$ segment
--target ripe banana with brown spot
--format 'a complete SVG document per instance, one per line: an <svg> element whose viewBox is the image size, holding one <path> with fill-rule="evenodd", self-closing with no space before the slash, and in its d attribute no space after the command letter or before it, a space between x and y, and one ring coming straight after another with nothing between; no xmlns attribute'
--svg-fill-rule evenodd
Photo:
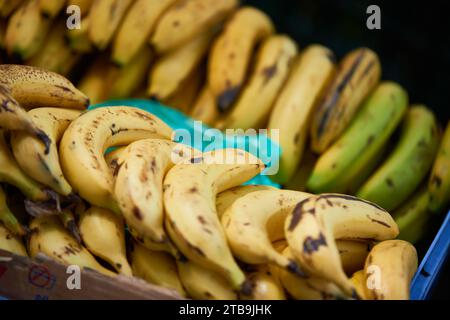
<svg viewBox="0 0 450 320"><path fill-rule="evenodd" d="M275 35L267 38L261 45L256 54L256 66L248 82L230 113L216 125L220 129L234 128L239 129L259 128L264 126L270 114L274 102L289 73L292 62L297 53L297 46L295 42L287 36L281 35Z"/></svg>
<svg viewBox="0 0 450 320"><path fill-rule="evenodd" d="M75 87L69 80L62 76L53 72L34 67L21 65L6 65L0 65L0 83L9 89L12 97L19 102L22 107L30 109L40 107L57 107L73 109L85 109L89 104L89 98Z"/></svg>
<svg viewBox="0 0 450 320"><path fill-rule="evenodd" d="M113 195L113 177L103 155L108 147L126 145L139 139L160 137L159 138L171 139L172 131L165 123L155 116L147 112L133 107L118 106L98 108L85 113L73 121L66 130L60 142L60 160L63 173L75 192L94 205L108 209L118 213L120 211Z"/></svg>
<svg viewBox="0 0 450 320"><path fill-rule="evenodd" d="M36 108L28 112L34 124L48 136L50 140L50 146L45 147L40 140L23 132L16 132L12 134L11 141L11 145L13 153L19 165L26 174L35 180L52 189L62 195L68 196L73 190L63 175L59 160L58 145L64 132L71 122L81 114L81 111L77 110L58 108Z"/></svg>
<svg viewBox="0 0 450 320"><path fill-rule="evenodd" d="M256 157L240 149L224 149L206 153L201 157L193 158L188 162L175 165L166 175L163 186L166 215L165 225L170 237L185 256L195 262L220 274L227 279L235 290L245 290L245 275L235 261L227 244L226 238L218 217L215 202L218 193L246 182L264 169L264 164Z"/></svg>
<svg viewBox="0 0 450 320"><path fill-rule="evenodd" d="M63 226L56 216L46 216L33 219L30 224L31 234L29 241L29 250L30 256L34 258L38 253L42 253L66 265L77 265L82 268L90 268L109 276L113 276L116 274L101 266L90 252L73 238Z"/></svg>
<svg viewBox="0 0 450 320"><path fill-rule="evenodd" d="M208 60L208 84L216 99L219 110L223 112L227 111L232 105L238 96L245 81L253 54L254 48L258 45L261 40L274 33L274 27L272 22L266 14L256 8L250 7L242 7L228 20L221 35L216 39L211 49Z"/></svg>
<svg viewBox="0 0 450 320"><path fill-rule="evenodd" d="M412 244L402 240L388 240L375 245L367 257L364 272L365 277L367 284L364 288L367 299L381 300L409 300L410 296L410 287L411 281L418 267L418 259L416 250Z"/></svg>
<svg viewBox="0 0 450 320"><path fill-rule="evenodd" d="M222 21L238 6L238 0L218 0L214 1L206 0L182 0L176 2L162 15L156 26L155 31L150 40L151 45L159 52L167 52L181 47L198 35L206 32Z"/></svg>
<svg viewBox="0 0 450 320"><path fill-rule="evenodd" d="M209 126L214 126L215 123L219 116L219 113L214 96L207 84L201 90L193 105L192 109L189 114L193 118L198 121L200 121Z"/></svg>
<svg viewBox="0 0 450 320"><path fill-rule="evenodd" d="M285 222L285 235L292 252L303 268L310 274L335 283L344 292L350 296L354 296L355 292L353 286L347 277L343 269L335 239L354 240L371 240L380 241L395 238L399 232L397 225L389 213L375 204L350 196L338 194L325 194L317 196L312 196L298 203L288 216Z"/></svg>
<svg viewBox="0 0 450 320"><path fill-rule="evenodd" d="M342 60L335 76L325 90L324 95L319 102L311 122L310 132L312 149L317 153L322 153L339 137L351 121L365 98L374 88L377 84L381 76L381 69L380 62L376 53L367 48L359 48L347 54Z"/></svg>
<svg viewBox="0 0 450 320"><path fill-rule="evenodd" d="M6 18L20 6L24 0L0 0L0 16L4 18Z"/></svg>
<svg viewBox="0 0 450 320"><path fill-rule="evenodd" d="M66 2L66 0L39 0L40 5L40 9L43 15L50 18L53 18L58 15L58 14L63 8Z"/></svg>
<svg viewBox="0 0 450 320"><path fill-rule="evenodd" d="M3 250L22 256L28 256L28 255L22 240L20 236L16 235L13 233L1 223L0 224L0 249Z"/></svg>
<svg viewBox="0 0 450 320"><path fill-rule="evenodd" d="M24 236L26 233L26 229L20 223L14 214L9 208L7 204L7 198L5 193L2 187L0 185L0 228L7 228L8 232L16 236Z"/></svg>
<svg viewBox="0 0 450 320"><path fill-rule="evenodd" d="M309 131L311 117L314 112L319 99L335 72L335 60L333 52L327 48L320 45L311 45L302 52L293 65L291 72L276 101L269 119L268 129L269 133L271 129L279 130L279 144L282 150L278 173L273 177L276 182L283 183L287 183L293 176L302 158Z"/></svg>
<svg viewBox="0 0 450 320"><path fill-rule="evenodd" d="M286 296L282 285L279 279L271 272L271 268L266 265L258 265L250 269L255 269L248 272L247 275L248 282L250 283L251 289L251 293L247 295L243 294L239 295L241 300L286 300Z"/></svg>

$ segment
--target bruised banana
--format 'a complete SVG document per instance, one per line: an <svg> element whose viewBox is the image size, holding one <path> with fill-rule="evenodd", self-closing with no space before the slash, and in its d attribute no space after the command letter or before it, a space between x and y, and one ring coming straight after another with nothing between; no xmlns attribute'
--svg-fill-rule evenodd
<svg viewBox="0 0 450 320"><path fill-rule="evenodd" d="M347 54L343 59L339 66L337 73L325 90L324 95L318 104L312 120L310 129L312 150L318 153L322 153L341 135L353 118L361 104L361 103L377 84L381 76L381 68L379 60L376 54L371 50L367 48L359 48Z"/></svg>
<svg viewBox="0 0 450 320"><path fill-rule="evenodd" d="M336 194L324 194L319 196L312 196L297 204L285 221L285 236L294 256L305 270L310 274L335 283L343 292L350 296L356 295L354 289L343 269L335 239L354 240L372 240L379 241L395 238L399 232L397 225L388 212L374 204L351 196Z"/></svg>
<svg viewBox="0 0 450 320"><path fill-rule="evenodd" d="M363 269L366 258L372 247L372 243L368 242L359 241L343 240L337 240L336 243L340 257L343 269L347 275L351 275L358 270Z"/></svg>
<svg viewBox="0 0 450 320"><path fill-rule="evenodd" d="M264 169L264 164L256 157L240 149L224 149L206 153L201 157L193 158L188 162L175 165L167 174L164 180L164 204L166 212L165 224L170 237L185 256L195 262L220 274L227 279L233 289L246 291L245 276L235 261L227 244L226 238L218 217L215 203L217 194L225 190L239 185L247 181L259 173Z"/></svg>
<svg viewBox="0 0 450 320"><path fill-rule="evenodd" d="M14 254L22 256L28 256L27 252L24 245L21 237L13 233L8 229L0 222L0 250L5 250ZM0 221L2 221L1 219L0 217Z"/></svg>
<svg viewBox="0 0 450 320"><path fill-rule="evenodd" d="M141 0L136 0L131 6L129 10L123 19L113 43L112 56L112 60L117 64L121 66L128 65L132 60L144 47L148 39L154 30L160 17L175 0L159 0L155 1Z"/></svg>
<svg viewBox="0 0 450 320"><path fill-rule="evenodd" d="M192 110L190 112L191 117L196 120L200 121L209 126L214 126L215 123L219 116L219 112L217 108L215 98L212 92L207 84L201 89L201 90L198 96L193 104Z"/></svg>
<svg viewBox="0 0 450 320"><path fill-rule="evenodd" d="M271 271L269 266L265 265L260 265L253 268L257 270L248 271L247 278L249 283L251 287L251 293L247 295L243 294L239 295L241 300L286 300L286 296L282 285L280 281Z"/></svg>
<svg viewBox="0 0 450 320"><path fill-rule="evenodd" d="M150 43L159 53L163 52L167 52L181 47L198 35L206 32L225 19L228 14L238 6L238 0L217 0L213 1L207 0L182 0L177 2L173 5L162 15L157 24L154 33L151 38Z"/></svg>
<svg viewBox="0 0 450 320"><path fill-rule="evenodd" d="M40 252L52 258L61 263L68 265L76 265L92 269L109 276L115 275L116 274L101 266L86 248L79 244L68 232L63 226L56 216L46 216L44 217L34 218L30 224L31 234L29 241L29 252L31 257L35 257Z"/></svg>
<svg viewBox="0 0 450 320"><path fill-rule="evenodd" d="M66 37L67 42L69 47L76 52L84 54L91 53L94 49L93 45L90 40L88 35L91 16L86 14L81 21L81 25L79 29L71 29L67 30Z"/></svg>
<svg viewBox="0 0 450 320"><path fill-rule="evenodd" d="M320 156L307 183L308 189L315 193L328 192L350 192L349 186L364 173L371 162L381 151L387 143L391 135L400 123L407 110L408 102L408 96L405 90L397 84L392 82L382 82L364 103L360 110L351 124L337 141Z"/></svg>
<svg viewBox="0 0 450 320"><path fill-rule="evenodd" d="M2 187L0 185L0 228L6 228L10 234L11 232L15 236L23 236L27 233L25 228L20 223L17 219L13 212L12 213L7 204L6 195ZM4 239L3 238L0 234L0 239ZM7 232L2 232L5 233Z"/></svg>
<svg viewBox="0 0 450 320"><path fill-rule="evenodd" d="M428 172L431 166L437 150L439 141L439 133L435 117L431 111L422 105L416 105L411 107L406 114L402 127L400 138L394 150L389 156L373 174L362 186L356 194L359 197L378 204L387 210L394 210L411 195Z"/></svg>
<svg viewBox="0 0 450 320"><path fill-rule="evenodd" d="M89 104L89 98L83 93L74 87L74 85L66 78L56 73L34 67L21 65L0 65L0 83L9 89L13 98L18 101L21 106L25 108L46 107L57 107L73 109L85 109Z"/></svg>
<svg viewBox="0 0 450 320"><path fill-rule="evenodd" d="M229 20L226 24L222 33L215 41L211 49L208 59L208 84L214 95L217 102L218 109L222 112L227 111L232 105L238 96L245 81L246 77L252 58L254 49L261 40L274 33L274 27L269 17L264 13L256 8L248 7L243 7L238 10Z"/></svg>
<svg viewBox="0 0 450 320"><path fill-rule="evenodd" d="M272 129L279 130L279 144L282 151L278 173L273 177L276 182L283 183L287 183L293 176L302 158L304 147L308 133L311 116L321 94L333 75L335 70L335 60L334 55L328 48L318 45L311 45L305 49L293 66L291 72L276 101L269 120L268 128L269 134Z"/></svg>
<svg viewBox="0 0 450 320"><path fill-rule="evenodd" d="M410 287L411 281L418 267L418 259L416 249L408 242L401 240L388 240L375 245L367 257L364 272L368 284L364 287L366 299L377 300L409 300L410 296Z"/></svg>
<svg viewBox="0 0 450 320"><path fill-rule="evenodd" d="M119 26L132 1L133 0L95 0L90 9L90 16L91 16L88 33L91 41L99 50L104 50L108 46Z"/></svg>
<svg viewBox="0 0 450 320"><path fill-rule="evenodd" d="M269 116L271 109L279 91L287 78L293 60L297 53L297 46L293 40L286 36L280 35L269 36L262 44L257 53L255 68L245 88L230 113L216 126L220 129L243 129L258 128L263 127Z"/></svg>
<svg viewBox="0 0 450 320"><path fill-rule="evenodd" d="M21 5L24 0L0 0L0 15L1 17L6 18L12 13Z"/></svg>
<svg viewBox="0 0 450 320"><path fill-rule="evenodd" d="M105 208L117 213L121 212L113 195L113 177L103 156L107 148L114 146L126 145L140 139L156 137L170 139L173 131L165 123L155 116L138 108L122 106L98 108L85 113L73 121L66 130L60 143L60 160L64 175L75 192L94 205Z"/></svg>
<svg viewBox="0 0 450 320"><path fill-rule="evenodd" d="M39 0L40 4L40 9L43 15L50 18L53 18L58 15L58 14L63 8L66 2L66 0Z"/></svg>
<svg viewBox="0 0 450 320"><path fill-rule="evenodd" d="M432 212L439 213L447 208L450 201L450 121L449 121L445 130L432 170L428 185L428 188L430 197L429 208Z"/></svg>
<svg viewBox="0 0 450 320"><path fill-rule="evenodd" d="M0 130L0 181L8 183L13 185L20 189L23 194L29 199L35 201L44 201L49 199L48 195L45 191L42 186L25 174L20 167L10 150L7 144L3 130Z"/></svg>
<svg viewBox="0 0 450 320"><path fill-rule="evenodd" d="M186 295L180 280L177 270L177 266L174 258L167 253L149 250L137 242L134 242L130 255L131 259L131 266L133 275L142 279L152 284L175 290L182 296Z"/></svg>
<svg viewBox="0 0 450 320"><path fill-rule="evenodd" d="M125 239L123 218L108 210L96 207L92 207L80 215L79 222L79 228L81 237L87 249L93 254L108 262L117 272L128 276L132 276L131 268L127 260L125 246Z"/></svg>
<svg viewBox="0 0 450 320"><path fill-rule="evenodd" d="M64 132L71 122L81 114L81 111L68 109L56 108L36 108L28 112L32 120L49 138L51 142L49 146L45 147L38 139L23 132L16 132L12 134L11 143L13 153L22 170L30 177L62 195L68 196L73 190L63 175L59 160L58 144Z"/></svg>

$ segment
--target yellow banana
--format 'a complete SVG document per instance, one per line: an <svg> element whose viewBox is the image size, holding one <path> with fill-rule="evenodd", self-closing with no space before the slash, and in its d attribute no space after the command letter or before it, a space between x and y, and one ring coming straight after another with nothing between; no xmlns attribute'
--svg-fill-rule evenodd
<svg viewBox="0 0 450 320"><path fill-rule="evenodd" d="M286 300L286 296L282 285L280 281L276 276L271 273L269 266L265 265L258 265L252 271L248 272L247 277L249 283L251 287L251 293L247 295L243 294L240 295L240 299L245 300Z"/></svg>
<svg viewBox="0 0 450 320"><path fill-rule="evenodd" d="M0 16L4 18L6 18L12 13L21 5L24 0L0 0Z"/></svg>
<svg viewBox="0 0 450 320"><path fill-rule="evenodd" d="M91 104L96 104L105 101L108 97L109 93L110 83L108 75L112 66L109 60L105 55L101 55L94 60L93 64L90 65L88 69L82 77L78 85L79 90L85 93L90 99Z"/></svg>
<svg viewBox="0 0 450 320"><path fill-rule="evenodd" d="M279 144L282 150L278 173L272 178L279 183L286 183L293 177L298 166L302 159L304 147L308 136L311 117L319 99L334 73L335 69L335 59L333 53L327 48L320 45L311 45L305 49L293 66L291 73L286 83L282 89L276 101L269 120L268 129L270 135L270 130L279 130Z"/></svg>
<svg viewBox="0 0 450 320"><path fill-rule="evenodd" d="M66 36L67 38L68 46L73 50L80 53L89 53L93 51L94 47L89 38L88 31L91 17L88 13L88 15L84 16L80 22L80 29L75 29L67 30Z"/></svg>
<svg viewBox="0 0 450 320"><path fill-rule="evenodd" d="M90 252L108 262L117 272L128 276L132 276L131 268L127 260L125 246L125 236L123 218L114 213L104 209L96 207L92 207L80 215L79 222L79 228L81 237L85 245Z"/></svg>
<svg viewBox="0 0 450 320"><path fill-rule="evenodd" d="M410 287L411 281L418 267L418 259L416 249L408 242L401 240L388 240L375 245L367 257L364 272L367 285L364 288L367 299L382 300L409 300L410 294Z"/></svg>
<svg viewBox="0 0 450 320"><path fill-rule="evenodd" d="M23 236L26 234L26 230L20 223L14 214L9 208L7 204L6 194L0 185L0 229L5 227L8 231L16 236ZM3 236L0 235L0 238L3 239ZM2 232L6 234L6 231Z"/></svg>
<svg viewBox="0 0 450 320"><path fill-rule="evenodd" d="M43 15L50 18L53 18L58 15L58 14L63 8L66 2L66 0L39 0L40 5L40 9Z"/></svg>
<svg viewBox="0 0 450 320"><path fill-rule="evenodd" d="M112 60L117 64L123 66L129 64L132 60L144 47L146 43L156 26L160 17L176 0L157 0L153 1L145 0L136 0L131 6L118 30L117 34L114 40L112 52Z"/></svg>
<svg viewBox="0 0 450 320"><path fill-rule="evenodd" d="M234 128L239 129L260 128L264 126L270 114L271 108L278 94L288 75L293 60L297 53L297 47L294 41L288 37L283 35L275 35L267 38L261 45L257 53L256 64L255 68L245 88L231 111L217 126L220 129Z"/></svg>
<svg viewBox="0 0 450 320"><path fill-rule="evenodd" d="M361 299L366 299L365 297L365 293L366 279L364 274L364 270L361 270L354 272L350 279L356 291L356 292Z"/></svg>
<svg viewBox="0 0 450 320"><path fill-rule="evenodd" d="M79 7L82 15L84 18L89 11L92 5L95 0L67 0L67 4L68 6L73 5L75 5Z"/></svg>
<svg viewBox="0 0 450 320"><path fill-rule="evenodd" d="M23 243L22 239L18 236L14 234L1 223L0 224L0 249L3 250L22 256L28 256L27 252Z"/></svg>
<svg viewBox="0 0 450 320"><path fill-rule="evenodd" d="M118 106L99 108L85 113L72 122L66 130L60 143L60 159L63 173L73 189L93 205L109 209L117 213L119 212L116 202L112 194L113 190L113 177L103 156L105 151L108 147L128 144L136 140L146 138L159 137L170 139L173 131L158 118L148 112L132 107Z"/></svg>
<svg viewBox="0 0 450 320"><path fill-rule="evenodd" d="M361 104L361 103L377 84L381 75L381 68L379 60L376 54L371 50L367 48L359 48L347 54L340 63L337 73L325 91L323 96L318 104L312 120L310 129L312 150L318 153L322 153L340 136L353 118Z"/></svg>
<svg viewBox="0 0 450 320"><path fill-rule="evenodd" d="M172 5L161 17L150 40L151 44L159 52L166 52L181 47L198 35L206 32L225 19L238 4L238 0L217 0L213 1L207 0L181 0Z"/></svg>
<svg viewBox="0 0 450 320"><path fill-rule="evenodd" d="M358 241L344 240L337 240L336 243L343 269L347 275L351 275L357 271L364 268L364 265L366 258L372 247L372 244L369 242Z"/></svg>
<svg viewBox="0 0 450 320"><path fill-rule="evenodd" d="M26 174L35 180L49 187L55 191L67 197L72 191L71 187L64 177L59 163L58 144L64 132L70 123L80 115L82 111L60 108L37 108L27 112L38 128L48 136L51 142L49 146L47 147L34 137L22 132L13 133L11 139L11 144L13 153L19 165Z"/></svg>
<svg viewBox="0 0 450 320"><path fill-rule="evenodd" d="M297 204L285 221L285 233L287 241L296 259L300 262L302 267L310 274L332 282L339 286L341 290L351 297L355 294L354 289L343 269L335 239L354 240L374 240L378 241L395 238L399 232L397 225L389 213L374 204L351 196L336 194L325 194L318 196L313 196Z"/></svg>
<svg viewBox="0 0 450 320"><path fill-rule="evenodd" d="M219 116L219 112L216 103L215 98L212 92L209 88L207 84L202 88L199 94L194 103L192 109L189 114L193 118L198 121L200 121L209 126L213 126Z"/></svg>

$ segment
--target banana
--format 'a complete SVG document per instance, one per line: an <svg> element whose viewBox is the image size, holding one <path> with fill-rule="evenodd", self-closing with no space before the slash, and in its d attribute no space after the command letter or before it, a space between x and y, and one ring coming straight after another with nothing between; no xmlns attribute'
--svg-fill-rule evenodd
<svg viewBox="0 0 450 320"><path fill-rule="evenodd" d="M18 236L14 234L8 229L0 223L0 249L3 250L22 256L28 256L27 252L23 243L22 239Z"/></svg>
<svg viewBox="0 0 450 320"><path fill-rule="evenodd" d="M108 147L128 144L139 139L159 137L170 139L173 131L163 122L152 114L133 107L118 106L100 108L84 113L70 124L63 136L60 143L60 160L64 175L75 192L94 205L108 209L118 214L119 210L113 195L113 177L103 156L105 151Z"/></svg>
<svg viewBox="0 0 450 320"><path fill-rule="evenodd" d="M79 29L71 29L67 30L66 36L69 47L76 52L85 54L90 53L94 50L93 44L91 42L88 34L91 17L89 14L85 15L80 22L81 24Z"/></svg>
<svg viewBox="0 0 450 320"><path fill-rule="evenodd" d="M16 236L24 236L27 232L25 228L20 223L14 214L9 208L7 204L6 195L2 187L0 185L0 232L2 228L6 228L8 232ZM0 239L3 239L3 236L0 235ZM1 232L6 234L6 231Z"/></svg>
<svg viewBox="0 0 450 320"><path fill-rule="evenodd" d="M361 299L366 299L365 297L365 293L366 279L364 274L364 270L358 270L351 276L350 280L352 283L358 295Z"/></svg>
<svg viewBox="0 0 450 320"><path fill-rule="evenodd" d="M407 92L398 84L391 82L382 82L374 91L365 102L351 124L336 142L320 156L307 183L307 188L315 193L328 192L349 192L350 187L371 165L372 160L378 155L387 143L390 137L401 121L407 110L408 102Z"/></svg>
<svg viewBox="0 0 450 320"><path fill-rule="evenodd" d="M143 279L152 284L175 290L182 296L186 295L179 277L176 263L173 257L164 252L151 251L138 243L134 242L130 255L131 257L131 264L133 275Z"/></svg>
<svg viewBox="0 0 450 320"><path fill-rule="evenodd" d="M53 18L59 14L59 13L63 8L66 2L66 0L39 0L40 5L40 9L42 13L45 17Z"/></svg>
<svg viewBox="0 0 450 320"><path fill-rule="evenodd" d="M80 215L79 222L79 228L81 237L85 245L90 252L108 262L117 272L128 276L132 276L131 268L127 260L125 246L125 236L123 219L114 213L104 209L96 207L92 207Z"/></svg>
<svg viewBox="0 0 450 320"><path fill-rule="evenodd" d="M108 76L112 67L110 62L106 55L101 55L97 57L84 74L78 84L78 89L86 94L90 99L91 104L95 105L96 104L102 102L108 98L109 92L108 92L111 87L111 83Z"/></svg>
<svg viewBox="0 0 450 320"><path fill-rule="evenodd" d="M18 164L11 152L6 141L4 133L1 129L0 132L0 181L9 183L15 186L20 189L23 194L29 199L36 201L44 201L49 199L48 194L44 191L43 187L36 182L25 174L21 169Z"/></svg>
<svg viewBox="0 0 450 320"><path fill-rule="evenodd" d="M134 93L145 80L152 60L152 51L148 48L144 47L138 52L136 54L132 60L126 65L121 67L115 80L112 85L109 89L109 98L114 99L128 98Z"/></svg>
<svg viewBox="0 0 450 320"><path fill-rule="evenodd" d="M151 45L160 53L170 51L176 48L180 48L192 39L198 35L206 32L222 21L238 6L238 0L217 0L213 1L207 0L181 0L172 5L161 17L150 40Z"/></svg>
<svg viewBox="0 0 450 320"><path fill-rule="evenodd" d="M189 114L193 118L198 121L200 121L209 126L213 126L219 116L218 108L217 108L214 96L211 91L207 84L201 89L201 90L193 105L192 109Z"/></svg>
<svg viewBox="0 0 450 320"><path fill-rule="evenodd" d="M225 212L221 220L229 245L235 257L244 262L250 264L273 264L294 273L304 275L299 265L294 260L290 260L274 249L272 245L273 241L284 239L284 221L289 211L293 209L297 203L308 198L313 195L306 193L287 190L265 190L252 192L237 199Z"/></svg>
<svg viewBox="0 0 450 320"><path fill-rule="evenodd" d="M393 216L400 230L398 238L414 244L418 242L424 236L427 231L427 225L431 217L428 207L430 202L430 194L426 187L422 186L412 195L410 199L403 204L398 209L393 212Z"/></svg>
<svg viewBox="0 0 450 320"><path fill-rule="evenodd" d="M131 0L95 0L90 9L90 14L92 18L90 20L88 33L90 39L95 46L100 50L106 49L112 39L128 9L133 1Z"/></svg>
<svg viewBox="0 0 450 320"><path fill-rule="evenodd" d="M52 189L62 195L67 196L72 192L72 188L64 177L60 165L58 151L58 144L64 132L70 123L80 115L81 111L77 110L57 108L37 108L27 112L38 128L48 136L51 142L48 147L44 146L40 141L24 132L16 132L12 134L11 143L13 154L21 168L26 174L35 180Z"/></svg>
<svg viewBox="0 0 450 320"><path fill-rule="evenodd" d="M172 95L179 89L184 90L182 86L195 69L199 67L202 60L205 56L209 47L210 42L214 34L214 30L209 30L209 31L198 36L182 47L164 55L153 65L150 71L149 78L148 95L159 100L163 100L168 98Z"/></svg>
<svg viewBox="0 0 450 320"><path fill-rule="evenodd" d="M73 109L85 109L89 104L89 98L83 93L76 89L70 81L61 75L42 69L29 66L19 65L0 65L0 84L9 88L12 97L17 100L22 107L30 109L37 107L57 107Z"/></svg>
<svg viewBox="0 0 450 320"><path fill-rule="evenodd" d="M236 263L226 242L225 235L218 218L215 203L216 195L225 190L242 184L262 171L265 167L260 160L245 151L237 149L224 149L206 153L201 157L192 158L189 163L176 164L166 175L163 186L166 215L165 225L170 237L185 256L192 261L217 272L227 279L233 289L246 291L245 280L245 275Z"/></svg>
<svg viewBox="0 0 450 320"><path fill-rule="evenodd" d="M30 222L31 235L29 241L29 250L30 256L34 258L38 253L42 253L52 258L61 263L68 265L77 265L80 267L93 269L110 277L116 274L101 266L89 252L86 248L79 244L64 228L56 216L46 216L44 217L35 218Z"/></svg>
<svg viewBox="0 0 450 320"><path fill-rule="evenodd" d="M282 287L280 280L276 276L271 273L269 266L265 265L256 266L256 270L252 271L247 274L247 278L250 284L251 288L251 292L248 296L244 294L240 295L240 299L245 300L286 300L286 297L283 286Z"/></svg>
<svg viewBox="0 0 450 320"><path fill-rule="evenodd" d="M410 287L411 281L418 267L418 259L416 249L408 242L401 240L388 240L375 245L367 257L364 272L365 277L367 284L364 288L367 299L378 300L409 300L410 294Z"/></svg>
<svg viewBox="0 0 450 320"><path fill-rule="evenodd" d="M112 150L113 151L108 150L104 157L107 164L110 169L111 174L115 177L117 177L118 172L121 166L123 161L122 162L121 156L125 151L127 147L128 146L125 146L121 147L117 147Z"/></svg>
<svg viewBox="0 0 450 320"><path fill-rule="evenodd" d="M234 128L239 129L259 128L264 126L270 114L274 102L278 94L288 75L293 60L297 53L297 47L294 41L288 37L283 35L275 35L267 38L261 45L257 52L256 65L254 70L245 88L230 113L216 126L220 129Z"/></svg>
<svg viewBox="0 0 450 320"><path fill-rule="evenodd" d="M30 0L24 2L12 15L9 19L5 37L7 52L11 55L16 55L25 60L31 57L40 50L44 42L46 36L50 28L51 20L42 15L40 9L40 0Z"/></svg>
<svg viewBox="0 0 450 320"><path fill-rule="evenodd" d="M84 18L89 11L92 5L95 0L67 0L67 4L68 6L75 5L79 7L82 15Z"/></svg>
<svg viewBox="0 0 450 320"><path fill-rule="evenodd" d="M324 194L317 196L312 196L303 201L298 203L288 216L285 222L285 231L286 239L294 255L306 272L334 283L345 293L350 296L354 296L355 292L351 283L344 272L336 244L334 239L353 240L374 240L378 241L395 238L399 232L397 225L389 213L372 203L351 196L336 194Z"/></svg>
<svg viewBox="0 0 450 320"><path fill-rule="evenodd" d="M357 271L364 268L364 265L366 258L372 247L370 242L357 241L345 240L337 240L336 243L340 257L343 269L347 275L351 275Z"/></svg>
<svg viewBox="0 0 450 320"><path fill-rule="evenodd" d="M132 60L144 47L148 39L153 32L161 15L176 1L174 0L158 0L154 1L144 0L136 0L131 6L124 18L119 28L113 44L112 53L112 60L117 64L123 66L129 64Z"/></svg>
<svg viewBox="0 0 450 320"><path fill-rule="evenodd" d="M12 13L21 5L24 0L0 0L0 16L4 18L6 18Z"/></svg>
<svg viewBox="0 0 450 320"><path fill-rule="evenodd" d="M389 156L368 180L363 184L356 194L359 197L376 203L387 210L393 210L406 200L409 195L416 189L429 170L431 166L437 150L439 141L439 134L435 117L432 112L422 105L415 105L410 108L405 117L403 124L400 138L394 150Z"/></svg>
<svg viewBox="0 0 450 320"><path fill-rule="evenodd" d="M447 208L450 201L450 121L449 121L445 130L432 170L428 185L428 188L430 196L429 208L432 212L439 213Z"/></svg>
<svg viewBox="0 0 450 320"><path fill-rule="evenodd" d="M307 181L310 176L318 158L310 149L309 146L303 152L301 161L299 166L294 174L288 182L283 185L284 189L299 191L306 191L306 185Z"/></svg>
<svg viewBox="0 0 450 320"><path fill-rule="evenodd" d="M234 14L226 24L222 33L215 41L211 49L208 59L208 84L214 95L217 102L218 109L222 112L227 111L232 105L238 96L245 81L252 57L253 50L261 40L274 33L274 27L269 17L264 13L255 8L249 7L242 7Z"/></svg>
<svg viewBox="0 0 450 320"><path fill-rule="evenodd" d="M347 54L342 60L336 74L326 89L323 96L318 104L311 123L310 132L312 149L317 153L323 153L341 135L353 118L365 98L376 86L381 76L381 66L377 55L371 50L367 48L359 48Z"/></svg>

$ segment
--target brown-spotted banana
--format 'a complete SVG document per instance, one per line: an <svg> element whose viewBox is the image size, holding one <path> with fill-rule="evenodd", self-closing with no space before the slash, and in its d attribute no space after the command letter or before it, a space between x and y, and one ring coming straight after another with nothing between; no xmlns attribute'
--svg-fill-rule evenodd
<svg viewBox="0 0 450 320"><path fill-rule="evenodd" d="M189 259L203 266L214 270L226 278L235 290L245 290L245 275L239 267L233 257L217 214L215 202L218 193L246 182L264 169L264 165L260 160L249 153L239 149L223 149L206 153L201 157L193 158L188 162L175 165L166 175L163 186L166 215L165 225L170 237L175 243L181 252Z"/></svg>
<svg viewBox="0 0 450 320"><path fill-rule="evenodd" d="M335 283L345 293L351 297L355 294L353 286L347 277L343 269L335 239L354 240L371 240L380 241L395 238L399 233L398 227L389 213L375 204L350 196L338 194L324 194L317 196L312 196L298 203L288 216L285 222L285 235L292 252L303 268L310 274Z"/></svg>
<svg viewBox="0 0 450 320"><path fill-rule="evenodd" d="M311 147L317 153L322 153L339 137L351 121L359 108L361 103L377 84L381 76L381 69L380 62L376 54L371 50L367 48L359 48L345 55L339 66L337 73L326 88L323 96L319 102L312 118L310 130L311 140Z"/></svg>
<svg viewBox="0 0 450 320"><path fill-rule="evenodd" d="M147 112L133 107L118 106L99 108L85 113L72 122L66 130L60 143L60 160L63 173L75 192L94 205L112 210L118 214L119 209L113 194L113 176L103 156L108 147L126 145L139 139L160 137L159 138L171 139L172 131L165 123L155 116Z"/></svg>
<svg viewBox="0 0 450 320"><path fill-rule="evenodd" d="M48 147L44 146L40 140L23 132L16 132L12 134L11 141L11 145L14 156L22 169L28 176L59 193L65 196L69 195L73 190L63 175L59 160L58 145L64 132L71 122L81 114L79 110L56 108L36 108L28 112L34 124L49 137L50 143Z"/></svg>
<svg viewBox="0 0 450 320"><path fill-rule="evenodd" d="M21 237L13 233L1 223L0 224L0 250L5 250L12 253L22 256L28 256L27 252L24 245Z"/></svg>
<svg viewBox="0 0 450 320"><path fill-rule="evenodd" d="M367 257L364 272L366 283L364 287L366 298L376 300L409 300L410 296L410 287L411 281L418 267L418 259L416 249L408 242L401 240L388 240L375 245Z"/></svg>
<svg viewBox="0 0 450 320"><path fill-rule="evenodd" d="M26 229L21 224L18 220L14 214L9 208L7 204L7 197L2 187L0 185L0 227L6 228L9 232L17 236L22 236L26 235Z"/></svg>
<svg viewBox="0 0 450 320"><path fill-rule="evenodd" d="M238 96L245 81L252 59L254 49L261 40L274 33L274 27L269 17L261 11L252 7L242 7L228 20L221 35L215 41L210 52L208 60L208 84L216 99L218 108L223 112L228 110Z"/></svg>
<svg viewBox="0 0 450 320"><path fill-rule="evenodd" d="M207 0L181 0L172 5L161 17L156 26L155 31L150 40L151 45L159 52L166 52L182 46L198 35L206 32L225 19L228 14L237 7L239 1L235 0L217 0L213 1Z"/></svg>
<svg viewBox="0 0 450 320"><path fill-rule="evenodd" d="M263 127L270 114L271 108L277 96L289 73L292 62L297 53L297 45L293 40L284 35L274 35L267 38L261 45L256 54L256 65L248 82L230 113L216 125L220 129L226 129L230 128L241 129L258 128Z"/></svg>
<svg viewBox="0 0 450 320"><path fill-rule="evenodd" d="M42 69L34 67L21 65L6 65L0 65L0 83L9 88L12 97L19 102L22 107L31 109L37 107L57 107L73 109L85 109L89 104L89 98L83 93L74 87L74 85L66 78L58 74Z"/></svg>
<svg viewBox="0 0 450 320"><path fill-rule="evenodd" d="M332 51L327 48L320 45L311 45L302 52L293 66L291 72L276 101L270 116L268 127L269 133L272 129L279 130L279 144L282 150L278 172L273 178L280 183L287 183L293 176L302 158L305 145L307 140L311 117L321 95L334 74L335 68L335 59Z"/></svg>

